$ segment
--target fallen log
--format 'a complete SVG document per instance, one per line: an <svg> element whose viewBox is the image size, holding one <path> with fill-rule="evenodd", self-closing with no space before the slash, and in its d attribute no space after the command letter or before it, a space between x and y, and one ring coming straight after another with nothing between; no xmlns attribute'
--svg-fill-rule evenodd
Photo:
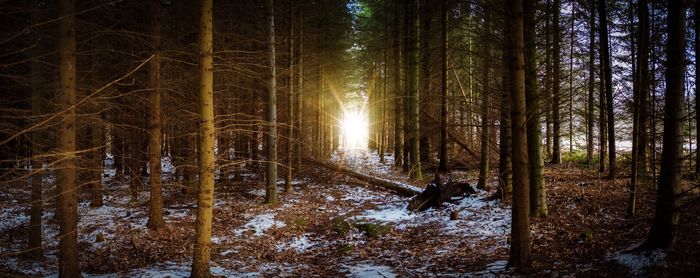
<svg viewBox="0 0 700 278"><path fill-rule="evenodd" d="M335 171L339 172L356 179L369 184L387 189L405 197L411 197L417 195L422 192L418 188L408 185L378 178L354 171L330 162L325 162L309 158L304 158L307 162Z"/></svg>
<svg viewBox="0 0 700 278"><path fill-rule="evenodd" d="M445 183L442 182L438 173L436 172L434 180L426 187L424 191L412 198L409 202L407 209L410 211L423 211L432 208L440 208L444 202L451 201L453 197L466 197L477 192L468 183L464 182L454 182L449 180Z"/></svg>

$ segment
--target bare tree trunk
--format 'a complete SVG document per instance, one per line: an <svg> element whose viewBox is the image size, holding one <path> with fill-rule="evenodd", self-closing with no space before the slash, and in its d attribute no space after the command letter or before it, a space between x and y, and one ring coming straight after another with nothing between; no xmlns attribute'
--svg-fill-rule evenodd
<svg viewBox="0 0 700 278"><path fill-rule="evenodd" d="M602 61L601 66L603 67L605 83L605 97L607 117L608 145L609 171L608 178L613 179L616 173L616 158L614 114L613 107L612 74L608 38L608 29L606 5L606 0L598 0L598 7L600 26L600 48Z"/></svg>
<svg viewBox="0 0 700 278"><path fill-rule="evenodd" d="M440 133L439 156L439 165L438 169L441 171L447 170L448 151L447 150L447 134L448 116L447 105L448 75L447 66L448 62L447 58L448 46L448 40L447 36L448 32L448 0L443 0L441 3L441 61L441 106Z"/></svg>
<svg viewBox="0 0 700 278"><path fill-rule="evenodd" d="M267 106L266 113L266 123L268 127L266 134L266 158L267 162L266 183L266 194L265 203L269 204L273 204L277 203L277 133L276 84L275 53L274 10L274 0L267 0L266 4L268 36L267 44L268 58L268 62L267 77L268 85L266 97Z"/></svg>
<svg viewBox="0 0 700 278"><path fill-rule="evenodd" d="M154 55L153 59L150 63L150 83L151 87L150 98L149 139L148 155L149 157L150 182L150 208L148 224L149 228L155 230L161 229L164 225L163 214L162 182L161 177L161 129L162 125L161 114L160 66L160 0L152 0L153 32L153 39Z"/></svg>
<svg viewBox="0 0 700 278"><path fill-rule="evenodd" d="M32 169L31 178L31 194L30 219L28 237L28 246L29 254L35 258L39 258L43 257L42 240L43 191L43 160L38 158L42 151L42 135L40 131L32 131L30 135L31 137L31 152L32 156L31 165ZM40 53L38 45L36 45L31 52L30 72L31 92L31 113L35 123L42 114L42 94L43 88L41 84L43 83L38 57ZM41 19L38 0L32 0L30 4L32 24L37 24ZM36 44L40 43L38 31L32 34Z"/></svg>
<svg viewBox="0 0 700 278"><path fill-rule="evenodd" d="M294 116L295 118L294 109L294 0L290 0L289 23L289 69L289 75L288 86L289 84L287 99L287 119L288 123L287 132L287 142L285 152L287 165L285 179L285 192L290 193L292 190L293 166L293 155L294 133Z"/></svg>
<svg viewBox="0 0 700 278"><path fill-rule="evenodd" d="M510 256L508 265L514 267L519 272L523 272L529 268L530 260L530 245L529 202L528 140L527 136L526 117L525 74L523 27L523 0L510 0L506 2L507 26L506 38L510 42L508 47L510 84L511 112L513 160L513 196Z"/></svg>
<svg viewBox="0 0 700 278"><path fill-rule="evenodd" d="M76 110L74 106L76 102L76 43L75 12L75 0L60 0L59 5L59 53L59 74L60 90L58 90L57 111L64 112L58 127L57 140L57 148L62 157L57 164L58 205L60 218L60 225L59 237L60 241L59 256L59 277L80 277L77 228L78 218L77 172L76 155Z"/></svg>
<svg viewBox="0 0 700 278"><path fill-rule="evenodd" d="M695 34L694 38L695 64L695 69L696 73L695 78L695 84L700 84L700 74L696 74L700 68L700 1L695 1L694 10L694 28ZM700 146L700 112L697 111L700 110L700 86L696 85L695 88L695 108L696 142L696 149L695 172L696 176L700 177L700 148L697 147Z"/></svg>
<svg viewBox="0 0 700 278"><path fill-rule="evenodd" d="M553 24L553 72L552 95L552 120L553 132L552 136L553 140L552 151L552 156L551 163L556 164L561 163L561 119L560 115L561 85L560 79L561 65L561 57L560 50L561 40L560 15L560 0L554 0L553 8L552 6L553 18L552 24Z"/></svg>
<svg viewBox="0 0 700 278"><path fill-rule="evenodd" d="M427 107L431 106L430 101L432 97L431 76L430 68L431 56L431 45L430 40L432 15L431 14L431 1L424 0L420 0L420 24L420 35L419 39L420 49L419 65L420 69L418 87L420 98L418 98L418 106L423 107ZM428 162L430 158L430 152L431 146L430 137L426 129L427 123L425 117L420 117L419 126L423 128L423 132L419 132L419 145L420 153L419 157L421 162Z"/></svg>
<svg viewBox="0 0 700 278"><path fill-rule="evenodd" d="M544 159L542 155L541 112L540 104L541 102L537 81L537 64L535 20L536 8L536 0L523 0L524 20L525 66L525 84L527 127L527 139L530 195L530 214L534 217L542 217L547 216L548 212L544 179Z"/></svg>
<svg viewBox="0 0 700 278"><path fill-rule="evenodd" d="M595 23L595 2L592 0L589 3L589 20L588 24L589 32L589 50L588 54L589 58L588 67L588 92L586 114L587 140L587 150L586 163L589 167L592 166L593 161L594 141L594 102L595 80L595 75L594 77L595 69L595 31L594 27Z"/></svg>
<svg viewBox="0 0 700 278"><path fill-rule="evenodd" d="M666 86L664 116L663 148L662 153L660 174L659 178L655 214L647 241L641 247L646 248L668 248L673 246L676 236L678 223L680 216L680 200L681 188L680 177L682 138L680 123L684 114L683 103L684 99L685 65L686 61L685 52L685 1L668 1L668 28Z"/></svg>
<svg viewBox="0 0 700 278"><path fill-rule="evenodd" d="M477 189L484 189L488 186L489 158L489 123L488 119L489 115L489 96L491 92L489 85L490 73L489 58L491 54L490 49L491 45L488 43L488 39L490 30L490 16L489 11L485 11L482 38L482 75L483 88L481 94L481 132L479 177L477 185Z"/></svg>
<svg viewBox="0 0 700 278"><path fill-rule="evenodd" d="M407 106L409 134L410 158L409 177L414 180L422 180L422 175L420 157L420 138L419 113L420 109L419 104L420 95L418 85L417 72L418 68L417 49L419 44L418 35L418 12L419 5L418 0L411 0L410 7L410 13L406 14L410 17L410 22L408 35L407 52L408 58L407 73L407 80L408 104Z"/></svg>
<svg viewBox="0 0 700 278"><path fill-rule="evenodd" d="M199 150L199 186L197 204L197 214L195 228L195 236L194 253L191 277L211 277L210 267L212 223L213 217L215 160L214 146L215 140L213 85L213 45L212 32L213 28L212 5L212 0L202 0L201 5L200 33L200 114L201 120Z"/></svg>
<svg viewBox="0 0 700 278"><path fill-rule="evenodd" d="M400 36L401 10L401 1L396 1L392 2L395 4L393 17L394 15L393 34L393 58L392 71L393 85L394 111L394 152L395 168L400 169L402 168L403 155L402 130L402 102L403 94L401 88L401 53L400 44L401 40Z"/></svg>
<svg viewBox="0 0 700 278"><path fill-rule="evenodd" d="M304 132L304 125L303 121L304 109L305 109L303 100L304 92L304 73L303 69L304 61L304 57L303 53L304 49L304 27L303 6L300 5L299 10L299 29L298 44L299 44L297 68L298 72L297 77L298 81L296 101L297 110L296 125L297 132L295 149L296 165L296 170L297 172L301 171L302 161L302 154L306 145L306 135Z"/></svg>

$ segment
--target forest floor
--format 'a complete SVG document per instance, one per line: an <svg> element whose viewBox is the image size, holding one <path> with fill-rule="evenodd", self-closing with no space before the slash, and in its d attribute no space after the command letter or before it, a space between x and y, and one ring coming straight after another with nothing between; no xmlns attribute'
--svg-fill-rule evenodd
<svg viewBox="0 0 700 278"><path fill-rule="evenodd" d="M279 205L264 205L264 182L256 174L246 174L243 181L217 183L214 211L212 274L226 277L291 276L407 277L442 276L509 276L514 274L506 269L510 228L510 205L497 200L487 201L492 192L478 191L476 195L456 200L440 209L411 213L405 209L408 199L358 182L339 173L317 168L308 168L295 179L293 193L280 193ZM677 248L665 251L647 252L627 251L643 241L648 231L653 213L654 191L649 180L642 185L637 217L626 217L628 179L602 180L594 170L563 165L546 167L550 217L532 220L533 275L538 276L692 276L700 261L700 202L691 203L683 209ZM80 203L79 239L81 269L87 277L188 277L192 253L196 201L192 195L183 195L172 180L165 192L166 229L156 232L146 229L149 193L144 187L136 202L130 200L128 186L125 182L107 176L105 183L105 206L91 209L87 201ZM17 253L26 247L29 195L27 186L0 187L0 275L35 276L55 276L57 272L58 225L48 204L44 216L44 258L40 260L27 259ZM382 165L374 153L360 152L355 154L334 155L334 161L371 175L398 181L405 180L405 176L391 170L392 156ZM475 172L453 173L454 178L476 183ZM458 220L450 220L451 211L459 211Z"/></svg>

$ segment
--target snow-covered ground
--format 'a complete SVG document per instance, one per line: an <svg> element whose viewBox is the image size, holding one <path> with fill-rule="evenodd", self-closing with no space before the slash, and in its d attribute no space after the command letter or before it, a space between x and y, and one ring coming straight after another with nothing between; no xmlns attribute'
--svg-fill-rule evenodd
<svg viewBox="0 0 700 278"><path fill-rule="evenodd" d="M488 192L479 191L476 195L445 204L444 208L412 213L406 210L407 199L382 190L357 185L350 179L312 181L307 179L294 180L295 190L291 193L280 193L280 206L260 206L265 193L261 183L255 184L255 175L247 175L243 184L250 186L239 193L218 191L215 203L215 225L213 230L212 273L226 277L289 276L305 275L322 266L329 271L352 277L394 277L407 273L431 274L432 258L448 259L466 249L478 248L472 245L486 240L496 248L505 248L509 232L510 210L496 201L483 201ZM141 248L159 248L145 246L154 240L146 228L148 215L147 188L141 187L138 202L131 202L128 192L128 181L114 181L109 175L105 179L105 206L93 209L87 202L80 203L79 240L85 254L105 254L125 248L121 243L129 242L138 253ZM0 261L0 268L30 275L56 275L58 225L52 220L53 214L46 212L44 218L44 234L46 260L40 261L29 261L13 257ZM117 273L99 274L83 273L87 277L189 277L191 241L184 241L190 246L174 246L182 248L175 257L180 259L169 259L135 267ZM345 165L375 176L398 180L402 177L391 170L392 158L388 155L386 163L379 163L375 153L364 151L343 159ZM186 203L174 203L165 207L166 222L176 226L190 239L195 215L193 198L187 198ZM27 209L17 202L0 210L0 233L28 225ZM373 239L357 228L364 223L376 223L389 227L390 233ZM430 244L437 250L422 252L412 236L422 237L423 232L442 238ZM326 224L339 217L350 226L346 234L332 233ZM0 245L3 253L17 252L23 248L23 243L15 239L12 243ZM393 258L412 254L414 262L407 268L402 260ZM166 190L166 201L180 190ZM449 220L452 211L459 211L458 220ZM326 257L322 265L313 260ZM442 270L457 275L461 272L451 270ZM164 172L173 171L169 166L164 166ZM364 163L376 165L362 168ZM109 166L106 173L113 173ZM14 200L9 194L6 199Z"/></svg>

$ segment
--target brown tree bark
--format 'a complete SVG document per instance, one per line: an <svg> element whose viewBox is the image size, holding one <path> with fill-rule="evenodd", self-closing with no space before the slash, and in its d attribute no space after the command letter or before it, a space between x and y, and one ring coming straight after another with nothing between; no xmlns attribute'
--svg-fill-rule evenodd
<svg viewBox="0 0 700 278"><path fill-rule="evenodd" d="M615 177L616 171L616 158L615 135L615 129L613 104L612 77L611 60L609 51L608 32L607 8L606 0L598 0L597 9L598 7L600 29L599 33L600 37L600 53L602 61L601 66L603 68L605 84L605 103L607 128L609 173L607 178L611 179Z"/></svg>
<svg viewBox="0 0 700 278"><path fill-rule="evenodd" d="M276 88L275 47L274 0L266 0L266 19L268 32L267 45L268 58L267 71L266 114L265 120L268 127L266 133L266 194L265 203L269 204L273 204L277 203L277 114ZM323 150L322 143L319 147ZM323 129L319 125L319 130ZM318 140L322 140L321 135Z"/></svg>
<svg viewBox="0 0 700 278"><path fill-rule="evenodd" d="M680 216L680 200L681 188L680 177L682 138L680 123L684 114L683 108L686 60L685 53L685 1L668 1L668 29L667 51L666 90L665 97L663 142L660 175L658 181L658 187L655 212L648 238L641 247L650 249L659 248L668 248L673 246L677 233L677 227Z"/></svg>
<svg viewBox="0 0 700 278"><path fill-rule="evenodd" d="M78 261L79 254L77 245L78 241L77 231L78 215L77 175L76 150L76 110L74 106L76 102L76 43L75 12L75 0L60 0L59 5L59 35L59 79L60 89L58 90L57 109L62 115L57 134L57 148L62 157L57 164L58 205L60 218L60 225L59 237L60 241L59 256L59 277L80 277L80 271Z"/></svg>
<svg viewBox="0 0 700 278"><path fill-rule="evenodd" d="M524 272L529 268L530 260L530 247L529 202L529 189L528 144L526 120L525 72L523 28L523 0L506 0L507 24L506 38L510 41L508 46L510 83L512 138L513 154L512 158L513 168L513 196L510 255L508 265L515 268L517 272Z"/></svg>
<svg viewBox="0 0 700 278"><path fill-rule="evenodd" d="M150 176L150 197L148 227L153 230L164 228L163 211L162 185L161 168L161 139L162 135L161 104L160 71L160 0L151 0L153 23L152 39L154 56L150 62L149 75L150 73L150 84L151 90L150 94L149 133L148 153Z"/></svg>
<svg viewBox="0 0 700 278"><path fill-rule="evenodd" d="M211 277L210 267L212 223L213 217L215 160L214 146L215 142L213 85L213 45L212 32L213 28L212 7L212 0L201 0L200 32L200 92L199 109L201 119L200 128L199 157L199 189L197 193L197 214L195 228L195 239L193 261L191 273L191 277Z"/></svg>

